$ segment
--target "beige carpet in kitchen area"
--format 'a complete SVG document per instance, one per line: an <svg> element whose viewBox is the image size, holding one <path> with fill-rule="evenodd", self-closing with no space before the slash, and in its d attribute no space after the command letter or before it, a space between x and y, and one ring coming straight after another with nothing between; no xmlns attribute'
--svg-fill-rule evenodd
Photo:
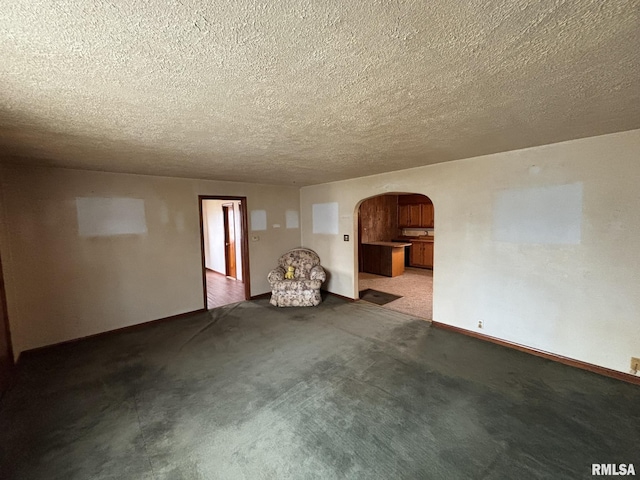
<svg viewBox="0 0 640 480"><path fill-rule="evenodd" d="M406 268L404 274L393 278L368 273L360 272L359 277L358 292L368 288L401 296L403 297L381 306L381 307L426 319L432 319L433 270L418 268Z"/></svg>

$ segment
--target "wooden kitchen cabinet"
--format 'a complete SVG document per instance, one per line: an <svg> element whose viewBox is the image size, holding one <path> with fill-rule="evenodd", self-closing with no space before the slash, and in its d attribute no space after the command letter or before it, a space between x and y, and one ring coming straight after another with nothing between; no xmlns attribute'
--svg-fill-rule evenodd
<svg viewBox="0 0 640 480"><path fill-rule="evenodd" d="M409 227L418 227L425 228L434 226L434 213L433 204L398 204L398 225L400 228Z"/></svg>
<svg viewBox="0 0 640 480"><path fill-rule="evenodd" d="M433 260L434 246L433 242L419 241L411 241L410 260L410 266L419 267L433 268Z"/></svg>
<svg viewBox="0 0 640 480"><path fill-rule="evenodd" d="M398 205L398 223L399 227L419 227L421 223L421 209L419 204L413 204L409 205Z"/></svg>
<svg viewBox="0 0 640 480"><path fill-rule="evenodd" d="M369 273L391 277L395 277L404 274L405 262L404 256L406 247L411 245L410 243L388 242L369 242L362 244L363 254L363 271Z"/></svg>
<svg viewBox="0 0 640 480"><path fill-rule="evenodd" d="M434 210L432 202L431 204L421 204L420 212L421 226L426 227L434 227Z"/></svg>

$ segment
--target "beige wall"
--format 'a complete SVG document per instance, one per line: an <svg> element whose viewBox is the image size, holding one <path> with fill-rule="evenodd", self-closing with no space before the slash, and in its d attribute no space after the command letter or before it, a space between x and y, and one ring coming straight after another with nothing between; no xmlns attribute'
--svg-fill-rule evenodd
<svg viewBox="0 0 640 480"><path fill-rule="evenodd" d="M470 330L477 330L478 320L485 322L481 333L628 373L631 355L640 357L640 129L622 133L590 138L315 186L303 187L301 191L302 244L316 250L329 274L328 291L353 298L357 295L356 208L361 200L384 192L417 192L431 197L435 208L434 320ZM576 244L509 242L495 240L496 199L502 192L581 183L583 192L580 242ZM312 205L327 202L339 203L339 235L313 234ZM351 234L351 242L343 242L342 234Z"/></svg>
<svg viewBox="0 0 640 480"><path fill-rule="evenodd" d="M427 195L434 201L436 221L434 293L434 320L476 331L478 319L484 322L482 333L583 361L626 372L631 356L640 356L640 255L640 130L626 132L304 188L297 188L42 168L0 166L0 243L15 354L24 350L202 308L203 304L197 195L235 195L248 197L248 213L256 209L267 211L267 230L248 233L260 239L249 242L252 295L270 291L265 277L281 253L302 243L318 252L329 274L328 290L349 297L357 296L355 209L362 199L387 192L415 192ZM497 241L493 234L496 196L505 191L580 183L583 188L581 235L579 244L532 244ZM79 238L75 197L119 197L144 199L147 230L145 234ZM313 234L312 204L337 202L339 206L339 235ZM285 210L300 210L301 229L272 228L285 223ZM342 234L351 234L351 242L343 242Z"/></svg>
<svg viewBox="0 0 640 480"><path fill-rule="evenodd" d="M248 210L262 209L267 211L269 229L259 232L260 240L249 242L251 294L256 295L270 291L266 276L283 252L300 244L300 229L270 228L273 223L284 224L286 209L299 210L299 188L95 172L49 168L31 168L0 165L0 185L2 196L0 246L2 253L13 344L16 355L25 350L203 308L203 302L198 204L198 195L247 196ZM142 234L84 237L79 236L76 197L136 198L144 200L147 233Z"/></svg>

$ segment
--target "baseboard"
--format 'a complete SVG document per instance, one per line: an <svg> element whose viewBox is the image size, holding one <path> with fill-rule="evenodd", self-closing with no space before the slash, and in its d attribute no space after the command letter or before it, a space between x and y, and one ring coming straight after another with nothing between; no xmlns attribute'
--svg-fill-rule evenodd
<svg viewBox="0 0 640 480"><path fill-rule="evenodd" d="M209 268L205 267L206 271L207 271L216 275L217 275L227 278L226 273L223 273Z"/></svg>
<svg viewBox="0 0 640 480"><path fill-rule="evenodd" d="M95 338L109 336L115 334L132 331L141 330L154 324L177 320L181 318L187 317L198 313L202 313L208 311L204 308L203 308L171 316L140 323L90 335L68 340L23 351L19 355L17 362L18 364L25 354L28 356L52 348L71 344L85 340Z"/></svg>
<svg viewBox="0 0 640 480"><path fill-rule="evenodd" d="M475 338L510 348L570 366L612 378L636 385L640 385L640 376L637 376L566 357L548 352L501 339L469 330L457 327L434 321L431 321L434 327L466 335Z"/></svg>

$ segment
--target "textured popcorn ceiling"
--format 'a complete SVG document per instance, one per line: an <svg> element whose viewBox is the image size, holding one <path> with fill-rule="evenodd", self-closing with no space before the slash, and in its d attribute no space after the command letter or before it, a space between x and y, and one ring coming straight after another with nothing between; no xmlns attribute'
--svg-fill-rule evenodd
<svg viewBox="0 0 640 480"><path fill-rule="evenodd" d="M625 0L483 1L337 0L313 1L199 0L15 0L3 2L0 13L0 157L7 162L137 173L298 185L313 184L640 127L640 1Z"/></svg>

